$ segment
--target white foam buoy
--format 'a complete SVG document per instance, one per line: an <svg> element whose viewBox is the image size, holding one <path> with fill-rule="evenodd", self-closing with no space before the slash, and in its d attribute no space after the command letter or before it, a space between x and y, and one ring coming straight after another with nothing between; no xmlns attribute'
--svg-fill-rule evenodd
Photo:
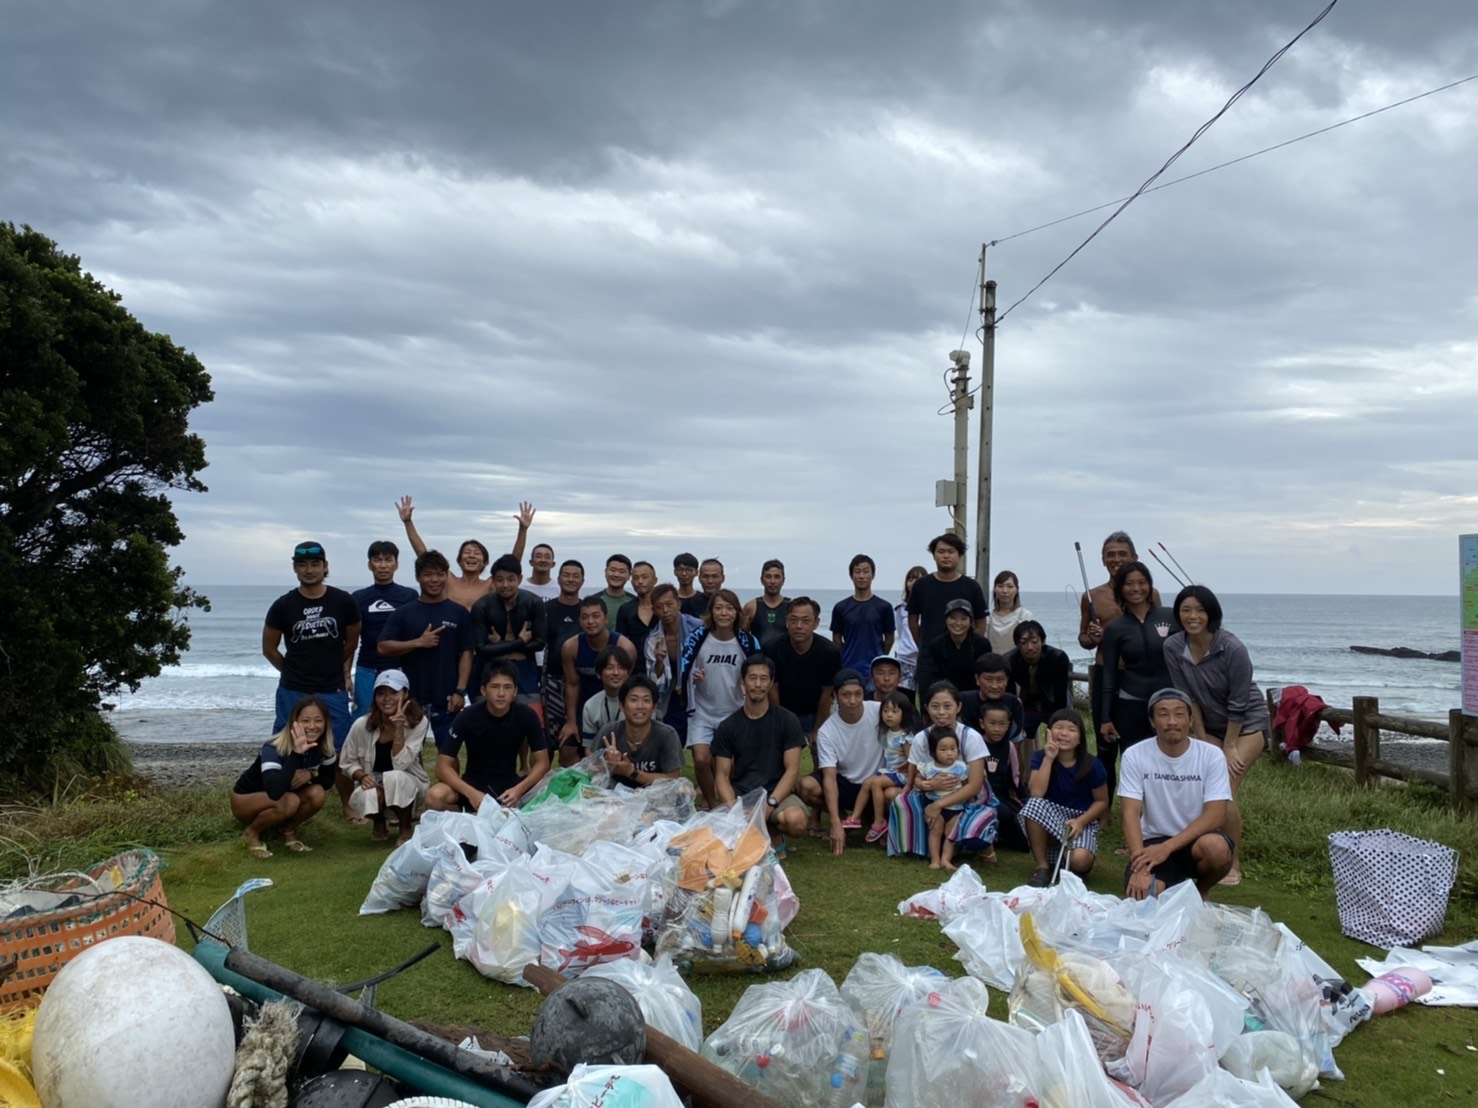
<svg viewBox="0 0 1478 1108"><path fill-rule="evenodd" d="M44 994L36 1016L32 1053L33 1078L43 1108L219 1108L224 1104L234 1069L234 1032L229 1008L220 987L203 967L175 946L152 937L122 936L100 942L65 965Z"/></svg>

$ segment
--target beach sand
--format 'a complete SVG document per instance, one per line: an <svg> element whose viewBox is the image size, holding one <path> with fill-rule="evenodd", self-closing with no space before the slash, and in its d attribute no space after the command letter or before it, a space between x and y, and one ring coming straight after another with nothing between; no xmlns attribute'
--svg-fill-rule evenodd
<svg viewBox="0 0 1478 1108"><path fill-rule="evenodd" d="M232 783L252 762L262 743L271 735L272 713L211 710L171 710L167 711L114 711L108 718L127 743L137 773L162 787L202 784Z"/></svg>
<svg viewBox="0 0 1478 1108"><path fill-rule="evenodd" d="M216 742L191 744L130 741L128 745L135 772L159 787L170 788L193 785L231 784L251 764L261 744L249 740L243 743Z"/></svg>

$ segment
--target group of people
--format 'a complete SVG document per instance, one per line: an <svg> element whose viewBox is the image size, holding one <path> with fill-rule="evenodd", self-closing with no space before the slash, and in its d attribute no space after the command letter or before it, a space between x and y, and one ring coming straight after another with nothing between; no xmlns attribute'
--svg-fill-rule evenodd
<svg viewBox="0 0 1478 1108"><path fill-rule="evenodd" d="M1079 643L1097 651L1091 690L1097 757L1071 699L1071 662L1020 602L1019 581L1009 570L995 576L989 606L979 584L960 570L966 544L950 533L927 544L936 568L912 567L897 605L874 594L875 563L861 553L849 565L853 593L834 606L823 637L821 604L807 596L785 596L785 565L772 559L761 568L761 594L745 603L727 586L722 562L679 553L665 583L652 563L613 553L605 562L602 590L586 593L584 566L539 542L522 561L534 510L522 504L513 549L495 560L477 539L461 544L454 569L419 536L408 496L396 505L415 556L415 589L396 583L400 549L382 538L367 550L372 584L350 595L327 584L328 555L318 542L299 543L291 559L299 586L274 602L264 624L262 652L280 673L273 737L236 784L231 803L252 852L269 857L263 836L275 828L290 851L307 850L296 832L336 790L344 819L371 824L376 839L408 839L417 804L441 810L515 804L553 768L596 755L621 783L638 788L681 773L690 750L694 778L709 807L764 789L774 844L783 854L789 836L813 835L841 854L853 830L895 855L927 856L935 868L953 868L956 854L976 851L992 862L997 841L1034 855L1033 884L1050 882L1054 845L1061 866L1086 874L1097 859L1096 833L1118 792L1129 859L1125 887L1138 897L1175 880L1194 879L1204 891L1233 874L1241 827L1233 793L1261 748L1268 721L1243 645L1221 627L1221 606L1205 586L1188 586L1166 610L1128 536L1116 531L1102 546L1109 581L1084 595ZM435 748L435 783L422 765L428 738Z"/></svg>

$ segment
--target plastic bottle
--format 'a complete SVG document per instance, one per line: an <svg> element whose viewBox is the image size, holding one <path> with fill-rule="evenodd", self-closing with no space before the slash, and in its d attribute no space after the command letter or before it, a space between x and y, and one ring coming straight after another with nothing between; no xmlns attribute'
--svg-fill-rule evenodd
<svg viewBox="0 0 1478 1108"><path fill-rule="evenodd" d="M1360 990L1371 1003L1374 1015L1381 1015L1404 1006L1412 1000L1428 994L1432 986L1432 980L1427 973L1412 967L1399 967L1388 971L1366 983Z"/></svg>

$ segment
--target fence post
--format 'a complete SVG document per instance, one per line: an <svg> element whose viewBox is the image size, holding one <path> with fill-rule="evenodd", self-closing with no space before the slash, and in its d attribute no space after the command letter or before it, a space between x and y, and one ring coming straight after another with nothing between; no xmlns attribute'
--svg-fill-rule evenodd
<svg viewBox="0 0 1478 1108"><path fill-rule="evenodd" d="M1369 716L1378 712L1378 698L1367 697L1354 697L1352 702L1354 775L1357 785L1364 786L1369 785L1370 775L1369 765L1379 756L1379 732L1369 723Z"/></svg>
<svg viewBox="0 0 1478 1108"><path fill-rule="evenodd" d="M1478 770L1478 760L1470 766L1469 753L1467 745L1467 720L1461 709L1452 709L1449 713L1449 788L1451 805L1456 812L1469 812L1471 802L1469 796L1470 774Z"/></svg>
<svg viewBox="0 0 1478 1108"><path fill-rule="evenodd" d="M1269 715L1269 741L1271 755L1275 761L1286 761L1287 753L1283 748L1283 728L1275 723L1277 712L1277 702L1274 690L1270 688L1265 691L1265 700Z"/></svg>

